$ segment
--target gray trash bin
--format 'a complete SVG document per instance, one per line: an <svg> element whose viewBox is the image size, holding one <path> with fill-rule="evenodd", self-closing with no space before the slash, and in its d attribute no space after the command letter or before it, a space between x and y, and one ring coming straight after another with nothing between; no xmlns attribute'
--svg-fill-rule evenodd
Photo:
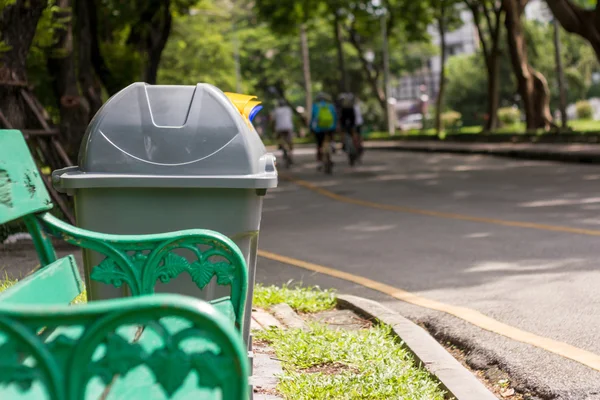
<svg viewBox="0 0 600 400"><path fill-rule="evenodd" d="M79 166L53 172L53 180L56 190L73 195L78 226L103 233L124 234L146 234L198 228L215 230L232 238L244 254L249 270L249 286L244 338L248 340L262 202L266 190L278 186L274 155L268 153L255 130L224 93L212 85L200 84L193 86L164 86L135 83L111 97L98 112L88 127L79 155ZM186 273L166 285L157 282L157 292L175 292L209 300L223 296L225 288L210 284L201 293ZM89 279L90 269L104 258L94 251L84 251L84 263L88 294L94 300L127 296L128 292Z"/></svg>

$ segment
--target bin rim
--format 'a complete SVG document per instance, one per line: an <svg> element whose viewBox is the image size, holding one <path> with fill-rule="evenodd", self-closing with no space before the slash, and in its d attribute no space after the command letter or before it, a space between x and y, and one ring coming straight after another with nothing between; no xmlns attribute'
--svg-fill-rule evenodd
<svg viewBox="0 0 600 400"><path fill-rule="evenodd" d="M244 175L157 175L107 173L83 172L76 166L52 171L52 180L54 188L61 193L68 193L74 189L97 188L193 188L248 189L269 189L277 187L278 181L278 175L276 170L254 174Z"/></svg>

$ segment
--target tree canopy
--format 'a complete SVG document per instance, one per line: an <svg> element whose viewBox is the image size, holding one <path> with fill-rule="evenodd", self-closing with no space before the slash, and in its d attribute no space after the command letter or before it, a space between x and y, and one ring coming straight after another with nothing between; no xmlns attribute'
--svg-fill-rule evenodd
<svg viewBox="0 0 600 400"><path fill-rule="evenodd" d="M432 29L446 35L462 24L458 10L470 10L479 36L478 50L474 55L444 57L448 64L442 81L448 83L445 99L437 108L441 111L452 108L462 113L465 124L488 120L498 107L510 104L522 106L516 92L528 86L525 81L519 83L509 61L516 66L524 56L529 66L523 70L547 83L550 110L556 108L558 92L550 24L525 20L522 12L528 0L366 0L134 0L126 2L118 0L0 0L0 108L0 112L12 127L36 126L14 88L24 84L33 86L35 94L72 146L66 146L73 155L87 123L106 99L131 82L140 81L163 84L190 84L208 82L228 91L240 90L258 95L268 104L273 99L284 99L295 109L306 104L307 93L324 91L334 95L343 90L351 90L364 102L367 120L381 128L384 124L383 113L386 107L383 77L383 33L388 43L391 79L395 83L400 77L422 69L425 61L443 50L430 42ZM595 78L599 70L596 15L598 5L596 0L547 0L548 5L567 33L560 36L568 102L575 101L600 90ZM517 25L524 40L511 41ZM306 34L306 54L301 44L301 26ZM523 43L518 52L511 52L515 43ZM308 66L312 79L305 83ZM511 20L504 24L509 9Z"/></svg>

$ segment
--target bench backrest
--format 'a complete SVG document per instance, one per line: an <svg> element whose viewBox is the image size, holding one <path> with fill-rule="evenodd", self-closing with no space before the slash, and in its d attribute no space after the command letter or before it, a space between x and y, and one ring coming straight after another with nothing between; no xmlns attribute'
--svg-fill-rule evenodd
<svg viewBox="0 0 600 400"><path fill-rule="evenodd" d="M23 219L34 242L42 267L56 261L56 255L49 236L60 238L71 244L95 251L107 257L99 264L93 267L90 279L118 287L127 283L133 296L153 293L157 280L165 283L183 273L188 273L201 290L216 276L218 285L231 287L231 301L238 327L242 324L248 284L247 270L244 257L237 246L229 239L215 232L202 230L190 230L152 235L111 235L92 232L72 226L54 217L48 212L52 207L52 203L22 133L17 130L0 130L0 225L16 219ZM195 258L190 262L176 253L181 249L195 253Z"/></svg>
<svg viewBox="0 0 600 400"><path fill-rule="evenodd" d="M45 231L74 245L95 251L105 256L104 260L92 268L89 279L116 287L127 285L132 296L154 294L157 281L166 283L182 274L188 274L199 289L203 289L216 277L217 285L231 287L230 299L237 326L242 327L248 287L248 274L245 259L239 248L228 237L213 231L197 229L158 234L136 235L118 235L93 232L72 226L47 213L45 213L35 221L42 223ZM177 252L184 251L185 257Z"/></svg>
<svg viewBox="0 0 600 400"><path fill-rule="evenodd" d="M50 210L52 206L51 200L21 132L17 130L0 130L0 225L37 212Z"/></svg>
<svg viewBox="0 0 600 400"><path fill-rule="evenodd" d="M1 399L29 400L44 398L55 400L76 400L84 398L116 398L139 399L154 398L161 389L166 397L205 398L220 398L224 400L245 400L248 393L248 361L241 337L226 319L207 303L195 299L174 295L160 295L95 302L77 306L48 304L53 302L60 303L75 293L78 275L75 268L69 272L69 268L75 265L72 257L60 260L35 273L29 280L18 283L0 296L0 395ZM38 296L40 303L34 303L32 289L49 278L48 270L60 276L64 286L54 281L53 292L61 292L64 287L71 287L70 296L54 297ZM219 389L222 396L216 396L213 389Z"/></svg>
<svg viewBox="0 0 600 400"><path fill-rule="evenodd" d="M42 266L46 265L56 260L55 252L50 240L43 232L35 217L36 214L46 212L52 208L52 202L44 183L23 136L19 130L0 130L0 225L19 219L22 219L31 235Z"/></svg>
<svg viewBox="0 0 600 400"><path fill-rule="evenodd" d="M13 286L0 293L0 303L31 304L58 305L65 305L70 303L84 290L84 285L79 274L75 260L73 256L67 256L37 271L23 279Z"/></svg>

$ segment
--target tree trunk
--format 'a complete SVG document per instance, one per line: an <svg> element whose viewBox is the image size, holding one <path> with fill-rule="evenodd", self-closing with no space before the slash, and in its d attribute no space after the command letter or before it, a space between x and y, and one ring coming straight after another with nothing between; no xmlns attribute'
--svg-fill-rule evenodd
<svg viewBox="0 0 600 400"><path fill-rule="evenodd" d="M93 43L97 43L97 32L91 28L90 20L92 11L95 15L95 5L93 1L74 1L75 21L75 29L77 41L78 69L78 79L82 94L86 99L89 109L89 116L93 117L103 104L102 97L102 89L100 79L96 76L92 58L92 51ZM94 10L90 10L93 6Z"/></svg>
<svg viewBox="0 0 600 400"><path fill-rule="evenodd" d="M582 37L588 41L594 50L597 58L600 62L600 11L599 13L600 2L597 2L595 8L591 10L582 8L570 0L546 0L554 16L565 30L570 33L574 33Z"/></svg>
<svg viewBox="0 0 600 400"><path fill-rule="evenodd" d="M441 118L444 101L445 80L446 46L444 6L443 4L441 7L441 14L438 20L438 27L440 38L440 48L441 54L439 80L439 86L436 104L436 130L437 134L441 133L443 126Z"/></svg>
<svg viewBox="0 0 600 400"><path fill-rule="evenodd" d="M497 113L499 106L499 84L500 79L499 75L500 65L500 55L497 49L490 54L487 68L488 76L487 85L488 83L487 92L488 94L487 111L488 118L483 129L487 131L495 130L498 126L498 117Z"/></svg>
<svg viewBox="0 0 600 400"><path fill-rule="evenodd" d="M554 34L554 39L555 57L556 69L559 92L559 108L561 115L561 125L563 129L567 129L566 97L564 85L564 74L561 57L560 36L559 25L555 17L553 22Z"/></svg>
<svg viewBox="0 0 600 400"><path fill-rule="evenodd" d="M465 2L473 14L473 20L477 29L487 72L487 119L484 126L484 131L490 131L498 127L498 119L497 112L499 105L499 95L500 75L499 77L501 51L500 50L500 35L504 10L502 4L499 5L494 2L490 3L482 3L478 1L473 1L465 0ZM485 24L482 20L482 16L485 17ZM489 41L485 39L489 36ZM487 30L483 28L487 26Z"/></svg>
<svg viewBox="0 0 600 400"><path fill-rule="evenodd" d="M156 84L158 69L161 57L171 32L172 24L172 17L170 9L170 0L164 0L160 9L157 13L157 17L159 20L158 27L150 29L148 35L146 42L146 47L145 51L147 55L146 65L143 76L143 80L148 83L152 84Z"/></svg>
<svg viewBox="0 0 600 400"><path fill-rule="evenodd" d="M89 111L89 106L86 99L80 95L75 68L75 59L73 51L73 20L71 10L71 0L58 0L56 4L61 10L54 13L53 18L57 21L63 21L56 33L55 43L48 55L47 66L60 113L60 122L61 140L70 159L76 159L81 141L90 118Z"/></svg>
<svg viewBox="0 0 600 400"><path fill-rule="evenodd" d="M385 111L385 116L387 123L388 135L395 135L396 120L395 103L390 105L389 101L391 96L389 52L388 41L389 37L388 32L388 25L385 17L380 17L380 23L382 39L382 53L384 76L384 83L383 87L384 89Z"/></svg>
<svg viewBox="0 0 600 400"><path fill-rule="evenodd" d="M340 71L340 92L347 92L349 91L347 78L346 73L345 62L343 48L343 41L341 23L339 13L336 11L335 15L334 26L338 59L338 67Z"/></svg>
<svg viewBox="0 0 600 400"><path fill-rule="evenodd" d="M304 83L306 99L305 106L305 116L304 121L308 128L312 115L312 84L310 66L310 61L308 44L307 37L306 28L305 24L300 24L300 36L302 59L303 67Z"/></svg>
<svg viewBox="0 0 600 400"><path fill-rule="evenodd" d="M547 82L544 76L530 66L528 62L527 49L521 19L527 0L503 0L504 8L506 12L505 24L507 32L507 37L513 68L518 84L518 91L522 99L525 111L527 129L536 129L540 128L549 130L552 125L552 117L549 106L550 96Z"/></svg>
<svg viewBox="0 0 600 400"><path fill-rule="evenodd" d="M84 95L89 99L98 95L101 91L96 89L100 86L92 77L94 72L110 96L123 89L108 67L100 50L98 35L98 30L96 0L89 0L83 1L79 0L75 2L77 31L79 38L79 62L80 81L85 80L84 89ZM90 107L93 114L96 104L99 100L101 105L101 99L91 99ZM92 94L95 90L96 94Z"/></svg>
<svg viewBox="0 0 600 400"><path fill-rule="evenodd" d="M0 111L5 120L3 124L18 129L33 126L38 127L38 123L31 125L35 119L26 110L26 106L20 92L27 84L26 60L38 23L43 11L47 5L47 1L37 0L17 0L14 4L4 7L0 14L0 40L10 48L6 51L0 52Z"/></svg>
<svg viewBox="0 0 600 400"><path fill-rule="evenodd" d="M166 44L172 28L172 17L170 8L171 0L149 0L137 5L140 7L139 17L136 22L132 25L127 44L132 46L145 56L144 65L141 73L143 81L151 84L155 84L159 65L162 53Z"/></svg>

